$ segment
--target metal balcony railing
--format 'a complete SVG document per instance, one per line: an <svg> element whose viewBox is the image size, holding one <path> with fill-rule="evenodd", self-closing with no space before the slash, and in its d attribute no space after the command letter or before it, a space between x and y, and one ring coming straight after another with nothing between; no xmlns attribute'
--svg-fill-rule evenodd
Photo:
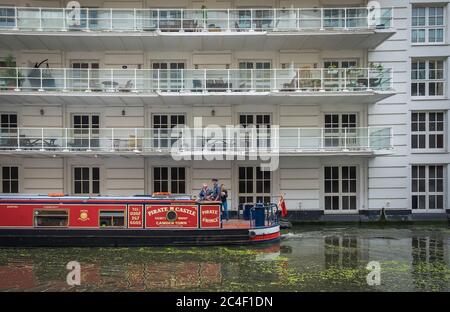
<svg viewBox="0 0 450 312"><path fill-rule="evenodd" d="M114 152L181 153L201 153L238 154L254 151L266 153L334 152L357 151L369 152L371 151L393 149L392 128L385 127L345 128L280 128L276 127L268 128L244 128L240 127L211 129L211 128L196 129L181 127L174 128L18 128L0 129L0 151L81 152L107 153Z"/></svg>
<svg viewBox="0 0 450 312"><path fill-rule="evenodd" d="M295 8L283 9L279 8L267 9L131 9L89 8L43 8L21 7L0 7L0 29L5 29L29 31L77 31L81 30L90 31L149 31L184 32L209 31L219 32L224 31L242 32L251 31L291 31L332 29L336 30L373 29L391 28L393 21L393 8L358 7L336 8Z"/></svg>
<svg viewBox="0 0 450 312"><path fill-rule="evenodd" d="M380 67L372 68L329 68L307 69L188 69L173 70L153 69L77 69L55 68L0 68L0 90L31 91L78 92L82 91L93 92L136 92L144 93L177 92L199 93L212 92L290 92L295 91L316 92L321 91L342 92L386 91L393 90L393 70Z"/></svg>

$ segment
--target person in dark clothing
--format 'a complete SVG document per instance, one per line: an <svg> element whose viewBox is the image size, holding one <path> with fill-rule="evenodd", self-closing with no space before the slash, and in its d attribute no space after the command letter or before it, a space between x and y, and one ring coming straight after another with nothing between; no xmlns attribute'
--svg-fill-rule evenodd
<svg viewBox="0 0 450 312"><path fill-rule="evenodd" d="M228 207L227 202L228 192L224 186L224 184L221 184L220 188L221 190L221 199L220 197L222 204L222 220L224 219L228 221L229 220L228 211Z"/></svg>
<svg viewBox="0 0 450 312"><path fill-rule="evenodd" d="M201 190L199 194L199 196L198 200L202 201L205 200L209 200L209 196L211 195L211 191L206 183L204 183Z"/></svg>
<svg viewBox="0 0 450 312"><path fill-rule="evenodd" d="M211 200L214 201L219 201L222 199L220 198L221 194L220 187L218 183L218 179L214 178L211 180L213 185L211 189Z"/></svg>

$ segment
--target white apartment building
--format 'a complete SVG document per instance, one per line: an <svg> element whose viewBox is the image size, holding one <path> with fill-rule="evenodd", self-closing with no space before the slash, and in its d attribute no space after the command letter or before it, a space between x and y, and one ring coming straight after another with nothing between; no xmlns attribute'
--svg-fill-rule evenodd
<svg viewBox="0 0 450 312"><path fill-rule="evenodd" d="M95 195L133 195L169 192L176 194L198 194L202 184L215 177L229 189L229 207L235 212L240 202L278 202L280 194L284 194L290 219L303 221L377 221L383 212L388 220L444 220L450 217L449 194L449 58L450 54L449 1L411 0L307 0L184 0L79 1L80 7L75 2L52 0L0 0L0 193ZM279 165L275 171L261 170L261 160L244 156L254 148L267 141L278 141ZM234 157L209 161L204 158L175 160L170 148L181 136L170 129L184 124L192 139L183 140L182 153L206 153ZM193 129L209 126L241 125L235 139L213 140L207 132L194 133ZM235 148L233 153L220 150L225 146Z"/></svg>

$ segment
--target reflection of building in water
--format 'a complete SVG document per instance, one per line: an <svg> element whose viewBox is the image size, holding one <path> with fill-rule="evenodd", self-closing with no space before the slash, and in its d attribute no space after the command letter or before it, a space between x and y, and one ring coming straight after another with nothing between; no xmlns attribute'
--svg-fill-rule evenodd
<svg viewBox="0 0 450 312"><path fill-rule="evenodd" d="M417 290L448 290L448 278L446 278L447 267L449 264L448 258L445 251L443 237L421 236L412 236L412 275L414 284Z"/></svg>
<svg viewBox="0 0 450 312"><path fill-rule="evenodd" d="M363 256L364 249L359 246L363 244L358 241L357 237L349 236L335 235L337 236L326 236L324 239L325 247L324 251L325 259L325 267L328 268L334 267L345 268L352 268L358 266L358 262L368 257Z"/></svg>

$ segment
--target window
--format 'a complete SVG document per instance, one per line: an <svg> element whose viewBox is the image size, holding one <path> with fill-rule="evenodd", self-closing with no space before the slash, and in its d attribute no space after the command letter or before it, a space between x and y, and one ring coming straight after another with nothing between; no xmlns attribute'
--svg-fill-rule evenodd
<svg viewBox="0 0 450 312"><path fill-rule="evenodd" d="M246 147L253 147L256 142L256 146L261 147L270 147L271 123L271 114L241 114L239 117L239 122L241 127L246 128L256 128L256 133L257 137L255 142L251 142L253 136L252 136L251 132L244 132L243 144Z"/></svg>
<svg viewBox="0 0 450 312"><path fill-rule="evenodd" d="M261 91L270 91L272 73L271 68L271 61L254 61L250 60L248 61L239 61L239 79L240 77L239 86L240 90L243 91L254 89Z"/></svg>
<svg viewBox="0 0 450 312"><path fill-rule="evenodd" d="M0 7L0 28L10 28L15 26L15 9L13 8Z"/></svg>
<svg viewBox="0 0 450 312"><path fill-rule="evenodd" d="M356 60L328 60L324 61L324 68L328 68L331 66L337 68L352 68L357 67L358 61Z"/></svg>
<svg viewBox="0 0 450 312"><path fill-rule="evenodd" d="M411 149L444 149L444 112L412 112L411 117Z"/></svg>
<svg viewBox="0 0 450 312"><path fill-rule="evenodd" d="M37 227L68 227L68 210L34 210L34 225Z"/></svg>
<svg viewBox="0 0 450 312"><path fill-rule="evenodd" d="M17 119L17 114L13 113L2 113L0 119L1 117L1 134L5 133L7 134L12 133L16 133L17 126L17 122L18 118Z"/></svg>
<svg viewBox="0 0 450 312"><path fill-rule="evenodd" d="M125 212L123 211L100 211L99 213L99 217L100 227L124 227L125 221Z"/></svg>
<svg viewBox="0 0 450 312"><path fill-rule="evenodd" d="M185 121L185 115L179 114L154 114L152 119L153 119L154 144L154 147L170 147L180 138L172 136L170 129L179 126L184 126L186 122Z"/></svg>
<svg viewBox="0 0 450 312"><path fill-rule="evenodd" d="M182 73L182 70L185 69L185 62L176 61L174 62L152 62L152 68L154 71L154 78L156 81L159 77L159 87L161 91L172 92L177 92L181 89L184 84Z"/></svg>
<svg viewBox="0 0 450 312"><path fill-rule="evenodd" d="M97 167L74 167L74 194L100 194L100 169Z"/></svg>
<svg viewBox="0 0 450 312"><path fill-rule="evenodd" d="M414 165L412 168L411 184L412 196L412 209L415 210L421 209L422 210L427 210L444 209L444 166L440 165Z"/></svg>
<svg viewBox="0 0 450 312"><path fill-rule="evenodd" d="M329 147L348 147L355 146L359 145L356 138L357 134L356 128L357 126L357 113L331 113L324 115L324 146Z"/></svg>
<svg viewBox="0 0 450 312"><path fill-rule="evenodd" d="M444 7L440 6L435 6L431 7L413 7L412 12L412 30L411 39L412 43L443 43L444 41L445 18L444 17Z"/></svg>
<svg viewBox="0 0 450 312"><path fill-rule="evenodd" d="M94 148L99 146L99 141L98 137L99 133L99 115L95 114L76 114L72 116L73 132L73 141L72 148Z"/></svg>
<svg viewBox="0 0 450 312"><path fill-rule="evenodd" d="M100 89L99 74L99 65L98 61L73 61L72 64L72 78L70 79L72 84L71 89L81 91L88 89ZM88 76L88 70L90 71Z"/></svg>
<svg viewBox="0 0 450 312"><path fill-rule="evenodd" d="M411 96L444 96L444 84L445 80L444 71L444 60L439 60L413 59L411 63Z"/></svg>
<svg viewBox="0 0 450 312"><path fill-rule="evenodd" d="M186 169L183 167L153 167L153 192L169 192L173 194L186 194Z"/></svg>
<svg viewBox="0 0 450 312"><path fill-rule="evenodd" d="M19 193L19 171L17 166L3 166L1 171L2 175L2 193Z"/></svg>
<svg viewBox="0 0 450 312"><path fill-rule="evenodd" d="M264 171L259 167L252 167L239 167L238 172L239 170L239 192L238 197L239 203L270 203L271 199L271 171Z"/></svg>
<svg viewBox="0 0 450 312"><path fill-rule="evenodd" d="M324 176L325 210L339 211L340 210L357 210L357 166L328 166L324 168Z"/></svg>

